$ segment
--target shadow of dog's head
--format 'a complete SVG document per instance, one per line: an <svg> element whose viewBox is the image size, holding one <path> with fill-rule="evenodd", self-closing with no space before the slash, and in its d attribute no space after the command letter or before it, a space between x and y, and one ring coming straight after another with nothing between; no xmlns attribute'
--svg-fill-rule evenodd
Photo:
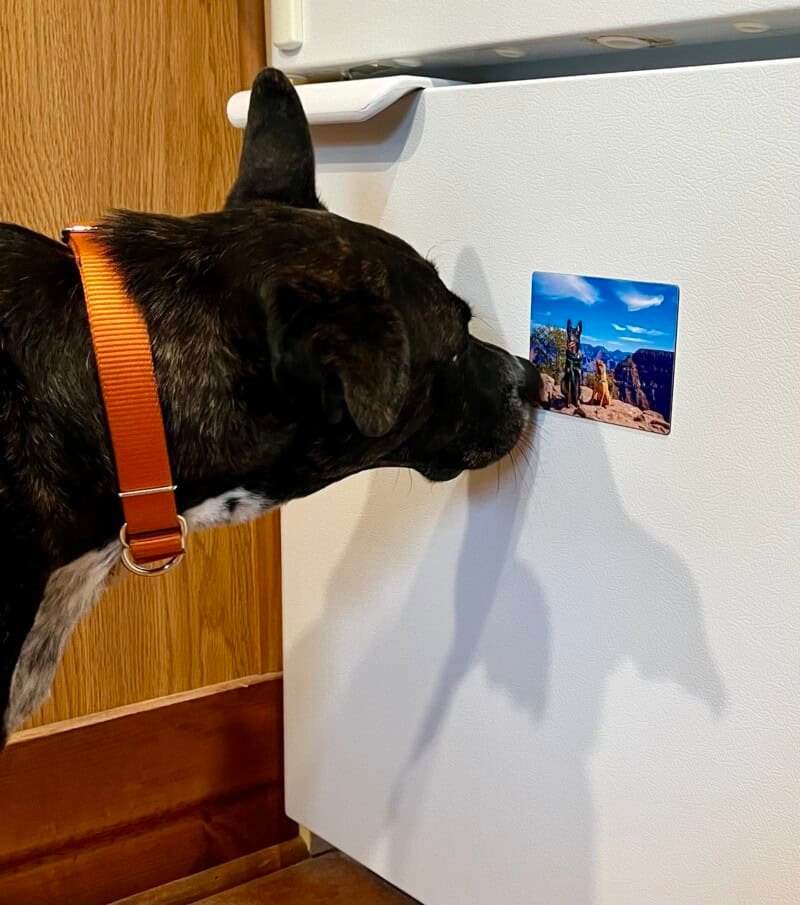
<svg viewBox="0 0 800 905"><path fill-rule="evenodd" d="M408 466L433 480L450 479L464 469L483 467L508 453L520 438L534 394L535 372L529 363L469 335L470 307L445 286L433 265L402 240L379 229L339 217L325 209L316 195L313 152L306 119L294 88L278 70L264 70L254 82L239 174L226 208L248 224L240 253L242 263L266 274L260 290L267 327L273 390L294 436L291 462L284 461L288 495L307 493L348 474L384 465Z"/></svg>

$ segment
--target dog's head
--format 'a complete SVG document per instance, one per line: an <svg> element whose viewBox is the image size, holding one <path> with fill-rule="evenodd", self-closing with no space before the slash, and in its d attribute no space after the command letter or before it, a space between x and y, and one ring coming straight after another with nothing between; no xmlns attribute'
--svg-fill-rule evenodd
<svg viewBox="0 0 800 905"><path fill-rule="evenodd" d="M577 325L574 328L570 319L568 319L566 329L566 347L568 352L576 353L580 350L580 346L582 330L582 321L578 321Z"/></svg>
<svg viewBox="0 0 800 905"><path fill-rule="evenodd" d="M601 378L606 376L606 366L602 359L596 359L596 371Z"/></svg>
<svg viewBox="0 0 800 905"><path fill-rule="evenodd" d="M353 472L384 465L405 465L436 481L451 478L464 469L482 467L506 455L517 443L538 390L537 374L530 364L469 335L470 306L446 287L433 265L402 240L379 229L339 217L325 209L316 196L313 153L306 119L294 88L280 72L265 69L254 82L239 174L226 208L246 221L248 254L257 255L258 235L269 233L272 259L265 264L267 276L259 287L269 340L270 376L285 422L291 424L294 438L283 462L287 481L306 493Z"/></svg>

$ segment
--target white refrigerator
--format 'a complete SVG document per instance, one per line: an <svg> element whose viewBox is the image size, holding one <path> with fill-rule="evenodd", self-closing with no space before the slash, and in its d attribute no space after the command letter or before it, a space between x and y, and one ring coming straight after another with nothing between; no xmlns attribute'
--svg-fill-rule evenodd
<svg viewBox="0 0 800 905"><path fill-rule="evenodd" d="M635 37L695 43L741 39L745 57L757 24L779 32L798 22L790 3L725 0L664 3L449 2L440 4L306 0L296 9L279 8L276 41L300 29L300 48L276 52L275 63L296 74L398 67L406 81L354 81L300 87L314 127L320 195L332 211L395 232L438 263L443 279L476 309L476 332L524 356L529 351L532 273L545 272L677 285L679 293L670 433L662 435L543 410L536 415L531 449L502 465L437 486L401 470L358 475L285 509L283 520L287 810L299 821L423 903L435 905L797 905L800 893L800 60L789 58L661 68L623 62L651 49L615 54L617 71L549 78L542 60L603 53L596 36ZM502 65L473 86L426 80L449 59L472 63L500 49L537 59L537 78L504 81Z"/></svg>

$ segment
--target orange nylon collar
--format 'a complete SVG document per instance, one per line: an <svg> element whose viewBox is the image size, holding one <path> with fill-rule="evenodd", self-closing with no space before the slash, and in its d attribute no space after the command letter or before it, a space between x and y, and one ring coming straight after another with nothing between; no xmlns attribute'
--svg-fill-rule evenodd
<svg viewBox="0 0 800 905"><path fill-rule="evenodd" d="M103 247L93 225L78 224L65 229L64 236L75 256L81 276L101 390L114 456L125 522L120 533L123 546L123 562L131 571L145 575L161 574L183 557L186 524L177 511L162 413L158 396L148 329L140 309L126 291L121 275Z"/></svg>

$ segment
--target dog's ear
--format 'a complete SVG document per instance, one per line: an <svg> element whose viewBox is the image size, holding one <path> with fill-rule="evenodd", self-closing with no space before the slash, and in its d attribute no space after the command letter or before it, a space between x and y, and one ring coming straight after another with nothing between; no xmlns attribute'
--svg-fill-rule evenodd
<svg viewBox="0 0 800 905"><path fill-rule="evenodd" d="M324 367L333 368L341 381L345 402L352 418L361 433L370 437L383 436L393 428L397 421L408 391L410 360L409 344L406 329L396 308L373 296L367 303L339 302L325 323L318 325L313 334L312 346Z"/></svg>
<svg viewBox="0 0 800 905"><path fill-rule="evenodd" d="M571 319L568 319L566 327L566 330L567 334L570 334L572 330Z"/></svg>
<svg viewBox="0 0 800 905"><path fill-rule="evenodd" d="M362 291L348 293L333 301L321 301L294 288L282 287L271 292L270 314L273 375L277 385L290 389L301 386L319 393L322 406L330 423L341 421L344 405L360 433L369 437L382 437L394 427L405 402L409 386L410 352L407 331L398 310L382 297Z"/></svg>
<svg viewBox="0 0 800 905"><path fill-rule="evenodd" d="M582 320L579 320L576 327L576 331L579 336L582 332Z"/></svg>
<svg viewBox="0 0 800 905"><path fill-rule="evenodd" d="M284 74L276 69L269 68L261 71L253 82L238 175L226 203L226 208L239 207L261 200L271 200L298 207L322 209L316 194L314 156L307 119L296 91Z"/></svg>

